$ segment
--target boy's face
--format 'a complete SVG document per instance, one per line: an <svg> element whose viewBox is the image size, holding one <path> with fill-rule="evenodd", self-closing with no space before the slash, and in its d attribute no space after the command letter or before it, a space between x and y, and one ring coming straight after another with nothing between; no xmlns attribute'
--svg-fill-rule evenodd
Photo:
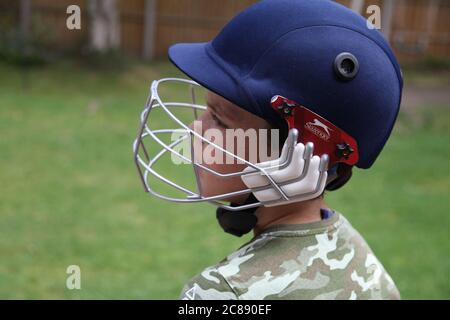
<svg viewBox="0 0 450 320"><path fill-rule="evenodd" d="M270 131L271 127L268 122L246 111L220 96L208 90L206 97L207 109L198 119L202 125L202 130L201 134L209 140L206 131L212 129L220 130L223 141L213 141L228 151L234 154L238 154L239 143L236 138L230 136L229 140L234 139L234 145L230 149L231 142L227 140L227 135L226 131L240 129L245 130L252 129L259 133L259 129L266 129L267 133L263 138L270 144ZM198 176L201 188L201 192L203 196L213 196L240 190L247 188L239 176L229 177L220 177L198 167L194 166ZM211 150L210 154L215 157L218 151L223 157L224 161L207 164L204 158L206 148L212 149L208 143L202 143L202 155L198 154L193 154L196 159L203 156L203 165L213 170L222 174L244 171L247 165L238 163L236 160L222 153L216 149ZM256 156L249 153L258 150L260 135L257 133L257 140L245 139L244 150L245 160L252 162L250 159ZM245 201L249 194L237 196L224 200L236 203L241 203ZM251 144L256 144L256 146L251 146Z"/></svg>

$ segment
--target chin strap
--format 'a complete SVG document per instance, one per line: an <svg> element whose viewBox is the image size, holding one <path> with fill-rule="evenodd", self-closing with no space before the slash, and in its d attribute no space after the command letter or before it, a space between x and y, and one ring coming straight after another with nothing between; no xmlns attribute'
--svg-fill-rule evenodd
<svg viewBox="0 0 450 320"><path fill-rule="evenodd" d="M218 207L216 211L216 216L219 224L225 232L229 233L235 236L240 237L245 234L251 231L255 227L257 222L257 218L255 214L257 207L252 208L244 210L234 211L227 210L220 207ZM253 203L257 201L257 200L252 193L243 204L248 204ZM231 203L231 206L237 206L238 204Z"/></svg>

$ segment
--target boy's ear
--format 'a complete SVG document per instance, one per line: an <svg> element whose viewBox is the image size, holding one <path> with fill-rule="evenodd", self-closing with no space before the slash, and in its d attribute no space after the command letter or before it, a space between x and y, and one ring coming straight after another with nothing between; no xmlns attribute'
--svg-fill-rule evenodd
<svg viewBox="0 0 450 320"><path fill-rule="evenodd" d="M354 167L343 163L339 163L338 165L337 172L337 178L328 183L325 189L329 191L333 191L338 189L345 185L350 179L352 175L352 168Z"/></svg>

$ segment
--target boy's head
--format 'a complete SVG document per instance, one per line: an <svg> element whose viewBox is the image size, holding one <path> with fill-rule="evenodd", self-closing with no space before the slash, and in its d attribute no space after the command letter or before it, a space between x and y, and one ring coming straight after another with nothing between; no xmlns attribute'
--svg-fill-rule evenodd
<svg viewBox="0 0 450 320"><path fill-rule="evenodd" d="M288 129L288 137L280 139L283 148L280 157L274 161L250 161L251 147L240 158L245 164L218 164L198 165L195 161L200 152L194 152L194 165L199 189L193 192L184 190L188 195L182 202L213 201L225 210L247 210L260 206L273 206L312 199L320 195L325 188L333 190L343 185L350 178L352 165L365 169L371 167L389 137L400 107L402 84L401 71L393 53L380 32L371 27L364 18L343 6L329 0L263 0L252 6L231 20L212 42L173 45L169 50L169 57L176 66L199 84L208 89L206 112L202 115L203 129L226 130L228 125L232 129ZM203 148L212 147L217 152L224 152L226 156L237 160L236 150L224 150L203 134L198 134L185 126L186 133L201 143ZM153 134L146 132L148 114L155 104L165 104L158 98L156 84L142 121L142 127L135 145L135 157L144 136ZM138 167L144 167L143 181L151 169L152 160L143 161L136 156ZM236 208L216 201L227 201L239 204ZM146 183L146 190L157 195ZM163 145L165 150L174 153L169 146ZM357 158L348 159L357 153Z"/></svg>
<svg viewBox="0 0 450 320"><path fill-rule="evenodd" d="M267 121L249 112L211 91L207 91L206 96L206 111L195 121L201 121L202 125L202 136L208 138L207 133L216 130L220 133L215 137L223 137L222 141L214 141L222 146L228 151L234 154L238 154L241 148L243 157L249 162L252 157L254 163L261 162L258 158L259 151L259 147L262 143L269 150L271 145L270 137L273 135L278 138L279 131L274 129ZM203 196L215 196L245 189L246 187L240 176L229 177L225 178L195 167L199 180ZM212 156L222 159L224 161L204 161L208 159L201 159L204 164L210 169L223 174L229 174L242 171L248 166L217 150L211 150ZM242 203L248 198L248 194L241 194L243 195L231 196L223 200L236 203ZM199 154L195 154L196 160L209 154L204 150L210 146L206 143L202 143L202 148L194 150ZM246 139L239 139L239 135L251 132L256 134L246 136ZM222 153L220 158L217 153Z"/></svg>

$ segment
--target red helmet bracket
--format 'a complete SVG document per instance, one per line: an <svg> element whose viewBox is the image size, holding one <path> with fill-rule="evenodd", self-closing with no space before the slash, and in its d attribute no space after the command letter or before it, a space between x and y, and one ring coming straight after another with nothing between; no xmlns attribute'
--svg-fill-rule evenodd
<svg viewBox="0 0 450 320"><path fill-rule="evenodd" d="M303 106L280 95L276 95L271 100L272 108L279 113L287 122L289 129L295 128L299 131L298 142L305 144L309 142L314 143L314 155L328 154L330 158L329 167L331 167L338 163L344 163L350 165L355 165L359 158L357 141L351 136L327 120Z"/></svg>

